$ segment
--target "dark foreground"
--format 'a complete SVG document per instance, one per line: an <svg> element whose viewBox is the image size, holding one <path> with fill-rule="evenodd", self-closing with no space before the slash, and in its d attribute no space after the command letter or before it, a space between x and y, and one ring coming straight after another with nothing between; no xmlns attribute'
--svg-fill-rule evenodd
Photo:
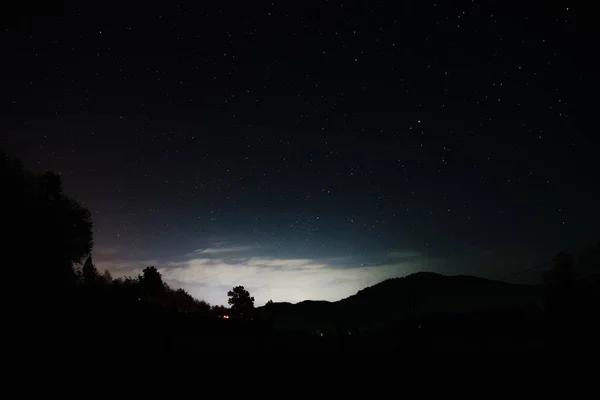
<svg viewBox="0 0 600 400"><path fill-rule="evenodd" d="M593 329L585 333L580 330L569 333L568 329L552 330L542 316L526 315L517 309L465 315L439 315L419 320L404 320L391 327L371 331L351 329L340 325L327 331L287 331L276 329L270 321L242 321L168 310L130 299L99 297L78 294L46 306L44 319L39 323L44 338L39 344L57 351L86 348L101 352L129 349L126 351L157 352L163 354L183 355L198 352L259 351L395 351L412 352L435 351L514 351L589 350L593 339ZM578 340L568 339L576 335Z"/></svg>

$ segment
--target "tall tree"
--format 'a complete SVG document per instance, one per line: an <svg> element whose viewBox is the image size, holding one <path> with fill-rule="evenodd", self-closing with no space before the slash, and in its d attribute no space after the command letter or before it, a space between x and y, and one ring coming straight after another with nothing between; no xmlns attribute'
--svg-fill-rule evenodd
<svg viewBox="0 0 600 400"><path fill-rule="evenodd" d="M550 319L558 325L556 326L566 327L569 323L577 306L578 294L576 288L576 278L575 265L572 255L560 252L555 256L553 265L550 271L543 276L546 290L546 310Z"/></svg>
<svg viewBox="0 0 600 400"><path fill-rule="evenodd" d="M45 297L62 293L58 286L73 284L77 280L73 270L73 264L78 263L91 252L92 244L92 226L90 214L81 204L63 193L60 176L49 171L41 175L32 173L24 169L18 161L0 153L0 179L3 196L3 205L0 209L1 231L5 240L2 260L8 264L25 266L19 270L22 279L27 279L30 284L36 287L35 293ZM27 264L21 259L27 254Z"/></svg>
<svg viewBox="0 0 600 400"><path fill-rule="evenodd" d="M86 260L82 268L82 272L83 282L88 285L93 284L97 284L99 281L100 275L94 264L93 265L92 256L89 256Z"/></svg>
<svg viewBox="0 0 600 400"><path fill-rule="evenodd" d="M109 284L113 282L113 278L112 275L108 269L106 269L102 275L102 281L103 279L104 283Z"/></svg>
<svg viewBox="0 0 600 400"><path fill-rule="evenodd" d="M242 286L237 286L228 292L228 303L231 307L232 311L242 317L246 316L251 313L254 308L254 297L251 297L249 292Z"/></svg>

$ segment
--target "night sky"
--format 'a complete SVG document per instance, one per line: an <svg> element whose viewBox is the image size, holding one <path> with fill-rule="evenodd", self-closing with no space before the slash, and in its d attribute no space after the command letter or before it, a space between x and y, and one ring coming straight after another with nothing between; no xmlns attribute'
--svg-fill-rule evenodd
<svg viewBox="0 0 600 400"><path fill-rule="evenodd" d="M147 265L156 265L169 283L216 304L225 304L227 289L243 284L262 306L267 300L296 302L306 299L338 300L386 278L426 271L500 279L547 261L559 250L572 251L597 242L600 223L597 123L593 123L597 99L593 42L575 6L563 1L416 1L401 2L277 1L128 2L80 1L3 10L0 38L0 148L34 171L54 170L62 175L65 191L82 201L93 214L95 244L92 257L100 270L108 268L115 276L134 275ZM512 276L510 282L535 282L540 271Z"/></svg>

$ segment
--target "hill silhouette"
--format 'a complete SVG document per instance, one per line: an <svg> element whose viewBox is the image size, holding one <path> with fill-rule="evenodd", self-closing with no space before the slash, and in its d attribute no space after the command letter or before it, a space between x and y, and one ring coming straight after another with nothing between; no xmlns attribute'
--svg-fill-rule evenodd
<svg viewBox="0 0 600 400"><path fill-rule="evenodd" d="M421 272L401 278L389 279L373 286L361 290L354 295L336 302L318 301L304 301L296 304L286 303L273 303L259 308L259 314L273 319L275 326L284 329L322 330L341 329L353 329L370 330L381 329L408 319L423 318L438 314L463 314L481 311L506 310L517 308L532 312L539 311L543 303L543 290L541 286L512 284L470 276L448 276L435 273Z"/></svg>

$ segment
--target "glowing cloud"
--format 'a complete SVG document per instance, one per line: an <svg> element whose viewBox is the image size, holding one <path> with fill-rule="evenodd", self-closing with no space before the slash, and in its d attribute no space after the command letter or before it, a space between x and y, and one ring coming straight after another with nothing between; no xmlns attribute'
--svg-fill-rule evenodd
<svg viewBox="0 0 600 400"><path fill-rule="evenodd" d="M321 300L336 301L349 296L361 289L389 278L402 276L427 269L431 270L432 260L419 253L403 251L391 252L387 254L387 261L373 265L363 261L357 267L355 259L340 257L319 259L303 258L279 258L259 256L248 256L243 253L255 249L250 246L240 246L218 247L214 246L197 250L187 255L182 261L173 261L163 262L155 260L124 261L114 260L96 262L99 269L109 269L114 277L127 276L137 276L145 266L154 265L159 269L165 281L174 287L180 287L185 289L196 298L203 299L213 304L227 304L227 290L237 285L244 285L255 298L257 305L262 305L269 300L295 302L306 300Z"/></svg>

